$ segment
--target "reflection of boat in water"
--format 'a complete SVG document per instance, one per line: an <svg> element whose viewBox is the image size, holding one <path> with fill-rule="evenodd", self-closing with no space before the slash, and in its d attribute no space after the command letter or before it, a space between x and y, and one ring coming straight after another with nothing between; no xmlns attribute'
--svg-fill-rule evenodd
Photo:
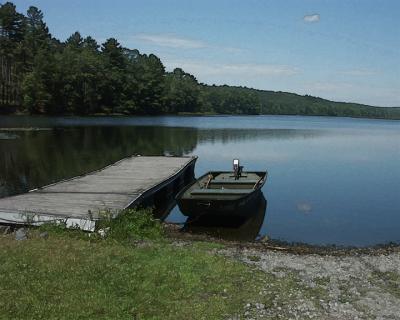
<svg viewBox="0 0 400 320"><path fill-rule="evenodd" d="M254 205L253 212L249 213L248 217L238 216L233 216L228 218L225 216L207 215L207 214L196 217L189 217L184 226L184 230L193 233L207 234L214 237L228 240L249 241L255 240L259 234L261 228L263 224L266 212L267 202L262 192L261 195Z"/></svg>
<svg viewBox="0 0 400 320"><path fill-rule="evenodd" d="M180 209L183 214L190 217L197 217L205 215L226 216L230 219L234 216L244 217L248 217L261 194L261 188L265 183L267 176L267 172L243 172L238 160L234 160L234 172L210 172L202 176L182 190L176 197Z"/></svg>

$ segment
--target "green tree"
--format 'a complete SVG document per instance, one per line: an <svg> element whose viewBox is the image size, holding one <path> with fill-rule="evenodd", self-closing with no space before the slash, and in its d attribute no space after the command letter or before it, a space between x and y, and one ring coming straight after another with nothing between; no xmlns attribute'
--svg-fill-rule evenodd
<svg viewBox="0 0 400 320"><path fill-rule="evenodd" d="M36 7L32 6L27 10L27 15L25 19L26 23L23 45L25 50L24 51L26 62L28 63L33 61L33 57L36 55L39 50L50 50L51 35L47 26L43 19L43 12Z"/></svg>
<svg viewBox="0 0 400 320"><path fill-rule="evenodd" d="M181 68L175 68L172 73L167 73L165 81L164 104L164 111L169 113L186 112L195 112L200 111L200 88L198 82L194 76L184 72Z"/></svg>
<svg viewBox="0 0 400 320"><path fill-rule="evenodd" d="M25 26L24 16L18 13L14 4L7 2L0 6L0 86L0 110L11 105L16 105L20 103L19 95L19 90L21 79L18 61L16 58L20 49L20 44L23 38Z"/></svg>
<svg viewBox="0 0 400 320"><path fill-rule="evenodd" d="M52 92L56 92L54 86L56 82L54 77L56 73L55 71L56 65L53 56L46 50L39 50L34 58L33 69L25 74L23 79L22 86L23 106L31 113L55 113L54 106L55 106L54 99Z"/></svg>
<svg viewBox="0 0 400 320"><path fill-rule="evenodd" d="M110 108L112 112L115 112L116 108L122 104L123 90L125 80L126 60L123 53L123 49L117 40L112 37L102 44L101 50L104 68L104 73L100 84L101 98L101 102L103 106Z"/></svg>
<svg viewBox="0 0 400 320"><path fill-rule="evenodd" d="M57 64L60 75L58 80L59 86L59 92L61 96L58 103L62 105L64 110L69 113L76 114L90 114L99 110L100 94L98 91L98 82L101 81L103 68L97 43L90 37L83 39L78 31L73 34L69 37L65 43L65 47L63 51L57 55Z"/></svg>
<svg viewBox="0 0 400 320"><path fill-rule="evenodd" d="M159 58L152 54L148 55L144 54L140 54L137 50L125 50L124 51L127 64L126 83L124 87L123 105L127 107L132 112L143 114L157 114L162 112L162 101L164 92L165 74L165 69Z"/></svg>

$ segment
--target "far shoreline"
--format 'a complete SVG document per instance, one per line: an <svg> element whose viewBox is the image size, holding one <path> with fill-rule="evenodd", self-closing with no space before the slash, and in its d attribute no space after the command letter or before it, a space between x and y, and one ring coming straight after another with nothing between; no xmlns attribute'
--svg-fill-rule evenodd
<svg viewBox="0 0 400 320"><path fill-rule="evenodd" d="M0 117L21 117L44 118L108 118L106 117L113 118L144 118L175 117L183 117L181 118L190 117L256 117L260 116L273 117L306 117L313 118L336 119L354 119L399 121L400 118L369 117L355 116L347 116L323 115L289 114L231 114L209 113L208 112L202 113L197 112L193 113L186 112L170 114L134 114L112 113L100 113L80 115L76 114L33 114L17 112L13 113L0 114Z"/></svg>

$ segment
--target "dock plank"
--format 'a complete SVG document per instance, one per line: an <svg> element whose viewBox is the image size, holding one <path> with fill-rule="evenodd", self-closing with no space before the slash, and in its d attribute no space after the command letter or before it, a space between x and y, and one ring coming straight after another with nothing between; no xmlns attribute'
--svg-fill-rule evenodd
<svg viewBox="0 0 400 320"><path fill-rule="evenodd" d="M28 193L0 199L0 222L7 223L11 222L22 223L28 214L35 217L37 223L50 219L71 219L75 221L85 230L93 231L95 223L87 223L99 218L99 212L106 210L117 211L133 205L145 193L157 188L183 173L190 166L194 166L195 157L164 157L160 156L148 157L137 156L124 159L116 163L97 171L36 189Z"/></svg>

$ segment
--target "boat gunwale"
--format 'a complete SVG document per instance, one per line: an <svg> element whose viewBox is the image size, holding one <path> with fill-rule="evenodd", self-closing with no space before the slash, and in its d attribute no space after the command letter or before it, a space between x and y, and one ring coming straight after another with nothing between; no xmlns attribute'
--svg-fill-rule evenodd
<svg viewBox="0 0 400 320"><path fill-rule="evenodd" d="M260 182L262 178L262 183L257 182L256 187L252 191L248 193L240 194L238 198L231 199L223 198L216 199L218 198L214 198L209 200L217 202L222 201L232 201L232 202L245 199L252 195L256 192L260 191L266 182L268 175L268 171L267 170L263 171L246 171L242 174L249 173L254 173L260 176ZM196 179L181 190L175 197L176 201L182 200L187 201L201 201L206 199L197 197L183 197L185 193L197 183L208 176L210 174L215 173L219 174L223 173L227 173L231 174L233 171L208 171L203 175ZM204 196L208 196L205 193ZM223 196L223 194L220 195ZM212 194L207 194L210 195Z"/></svg>

